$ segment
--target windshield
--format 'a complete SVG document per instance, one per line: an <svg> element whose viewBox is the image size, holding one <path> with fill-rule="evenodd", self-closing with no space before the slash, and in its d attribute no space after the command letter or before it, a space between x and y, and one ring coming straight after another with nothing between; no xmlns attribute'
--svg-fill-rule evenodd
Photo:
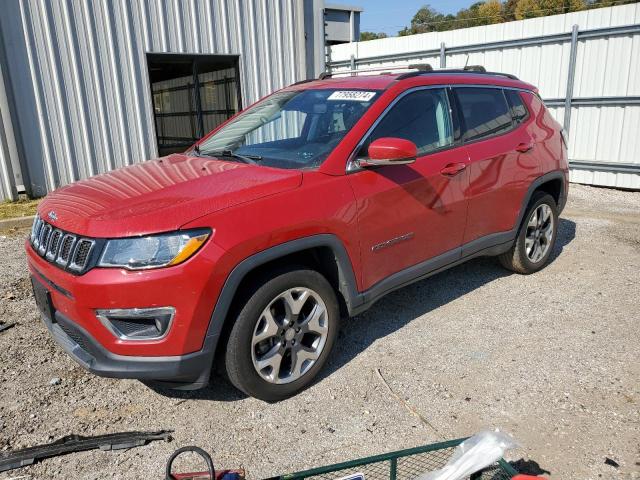
<svg viewBox="0 0 640 480"><path fill-rule="evenodd" d="M378 91L322 89L278 92L259 104L249 109L226 125L205 141L199 145L199 154L204 155L219 155L247 160L263 165L290 169L317 168L326 158L375 100L378 95Z"/></svg>

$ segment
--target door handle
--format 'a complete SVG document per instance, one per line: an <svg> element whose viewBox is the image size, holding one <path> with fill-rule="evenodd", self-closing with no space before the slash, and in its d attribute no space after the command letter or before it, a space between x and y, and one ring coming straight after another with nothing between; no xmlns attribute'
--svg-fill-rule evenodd
<svg viewBox="0 0 640 480"><path fill-rule="evenodd" d="M452 177L460 173L464 170L466 169L466 164L462 163L451 163L442 168L440 172L443 175Z"/></svg>
<svg viewBox="0 0 640 480"><path fill-rule="evenodd" d="M534 143L523 143L525 142L521 143L516 147L516 151L521 152L519 153L524 153L528 152L534 148Z"/></svg>

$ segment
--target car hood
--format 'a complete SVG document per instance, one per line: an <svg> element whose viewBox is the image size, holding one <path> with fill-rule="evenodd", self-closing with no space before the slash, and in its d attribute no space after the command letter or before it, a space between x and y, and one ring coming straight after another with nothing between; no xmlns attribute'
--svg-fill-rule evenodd
<svg viewBox="0 0 640 480"><path fill-rule="evenodd" d="M123 168L60 188L48 195L38 208L38 212L43 219L64 230L91 237L124 237L176 230L186 223L204 215L298 187L302 180L302 173L295 170L284 170L225 161L209 158L176 154Z"/></svg>

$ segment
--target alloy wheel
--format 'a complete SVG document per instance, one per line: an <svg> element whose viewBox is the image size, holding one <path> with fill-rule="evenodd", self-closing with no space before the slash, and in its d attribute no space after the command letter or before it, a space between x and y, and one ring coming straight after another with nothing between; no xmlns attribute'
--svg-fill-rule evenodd
<svg viewBox="0 0 640 480"><path fill-rule="evenodd" d="M283 384L292 382L305 375L317 361L326 343L328 334L328 318L326 306L320 295L305 286L286 290L274 298L263 311L257 321L251 341L251 349L254 368L263 379L274 384Z"/></svg>
<svg viewBox="0 0 640 480"><path fill-rule="evenodd" d="M532 263L538 263L545 257L551 245L554 233L554 219L550 205L543 203L536 208L532 213L528 221L525 237L525 251L528 258Z"/></svg>

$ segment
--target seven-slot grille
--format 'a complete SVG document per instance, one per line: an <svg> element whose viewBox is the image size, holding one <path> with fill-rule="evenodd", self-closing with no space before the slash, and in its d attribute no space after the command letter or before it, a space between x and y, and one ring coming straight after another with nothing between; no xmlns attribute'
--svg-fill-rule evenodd
<svg viewBox="0 0 640 480"><path fill-rule="evenodd" d="M37 215L34 221L30 238L30 242L35 251L43 258L63 269L67 269L75 273L83 273L88 265L90 257L96 242L92 239L80 237L56 228L44 221Z"/></svg>

